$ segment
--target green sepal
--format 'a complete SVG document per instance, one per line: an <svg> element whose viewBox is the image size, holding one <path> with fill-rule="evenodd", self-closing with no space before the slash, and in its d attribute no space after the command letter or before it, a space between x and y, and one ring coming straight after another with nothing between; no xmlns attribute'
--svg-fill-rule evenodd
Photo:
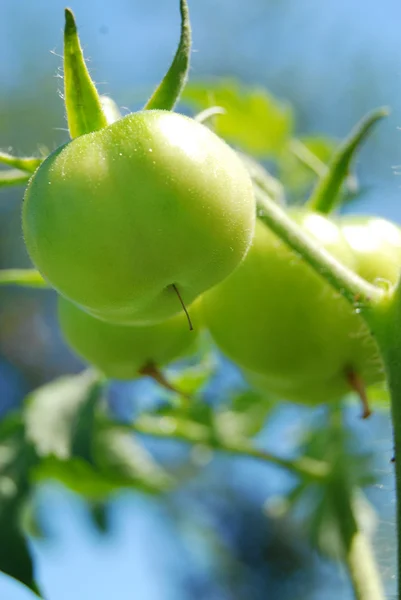
<svg viewBox="0 0 401 600"><path fill-rule="evenodd" d="M39 166L43 162L43 158L27 157L16 157L7 153L0 152L0 163L14 168L18 170L25 171L28 173L33 173Z"/></svg>
<svg viewBox="0 0 401 600"><path fill-rule="evenodd" d="M340 192L343 184L349 175L350 167L351 162L357 151L376 123L384 117L388 116L389 112L387 108L383 107L369 113L364 117L360 121L336 151L329 165L329 169L326 174L321 177L312 193L310 198L307 204L310 209L324 214L328 214L336 208L339 202Z"/></svg>
<svg viewBox="0 0 401 600"><path fill-rule="evenodd" d="M70 9L65 9L64 52L64 99L66 108L68 125L71 138L99 130L107 126L107 120L102 108L100 97L86 67L77 31L74 15Z"/></svg>
<svg viewBox="0 0 401 600"><path fill-rule="evenodd" d="M172 110L177 102L187 81L190 63L191 45L191 29L188 5L186 0L180 0L181 24L181 33L178 48L168 71L162 81L152 95L145 106L145 110L157 109L168 110Z"/></svg>
<svg viewBox="0 0 401 600"><path fill-rule="evenodd" d="M104 95L100 96L100 100L105 117L109 125L122 118L122 115L115 101L111 97Z"/></svg>
<svg viewBox="0 0 401 600"><path fill-rule="evenodd" d="M24 287L43 288L47 288L49 287L46 281L42 277L38 271L34 269L5 269L0 271L0 286L5 285L15 285Z"/></svg>

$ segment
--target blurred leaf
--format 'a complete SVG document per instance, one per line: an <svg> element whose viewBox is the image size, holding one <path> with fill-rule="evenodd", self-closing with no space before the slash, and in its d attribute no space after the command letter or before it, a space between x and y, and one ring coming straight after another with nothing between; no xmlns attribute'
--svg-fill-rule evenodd
<svg viewBox="0 0 401 600"><path fill-rule="evenodd" d="M177 102L186 83L188 75L190 62L192 40L191 39L191 29L188 5L186 0L180 0L181 26L181 30L179 44L176 53L167 73L160 84L154 92L144 108L148 110L153 109L172 110Z"/></svg>
<svg viewBox="0 0 401 600"><path fill-rule="evenodd" d="M372 525L373 514L367 519L368 514L365 510L363 517L359 510L361 495L360 488L370 485L376 481L370 454L360 453L353 435L338 422L330 420L329 424L310 430L301 451L303 456L325 461L329 466L328 475L320 484L306 485L302 480L287 498L291 509L299 514L313 544L323 555L337 559L344 559L350 542L362 526Z"/></svg>
<svg viewBox="0 0 401 600"><path fill-rule="evenodd" d="M280 153L290 137L293 127L293 118L291 108L275 99L265 89L241 87L235 80L225 80L225 81L189 84L183 94L183 102L193 105L197 109L204 109L217 105L223 108L226 112L215 119L215 132L229 142L249 153L259 157L267 157Z"/></svg>
<svg viewBox="0 0 401 600"><path fill-rule="evenodd" d="M92 371L86 371L79 375L62 377L36 390L29 395L26 400L25 419L27 439L33 444L39 456L53 455L61 459L69 458L73 450L87 454L90 441L90 432L87 428L93 426L92 410L99 391L99 375ZM89 438L85 442L85 436Z"/></svg>
<svg viewBox="0 0 401 600"><path fill-rule="evenodd" d="M169 379L176 389L181 391L189 396L194 396L209 380L216 368L215 362L210 357L206 356L202 361L192 366L186 366L183 368L170 367L168 370Z"/></svg>
<svg viewBox="0 0 401 600"><path fill-rule="evenodd" d="M248 390L238 394L234 397L230 408L225 407L215 412L215 426L218 438L224 442L224 440L231 441L236 439L245 440L254 436L262 430L269 414L275 407L277 403L269 400L264 396L254 391Z"/></svg>
<svg viewBox="0 0 401 600"><path fill-rule="evenodd" d="M87 462L80 458L74 457L67 460L60 459L55 456L49 456L42 460L33 473L33 477L36 482L55 480L60 482L68 488L82 496L91 500L101 500L108 497L111 493L116 491L120 486L121 481L113 481L98 471Z"/></svg>
<svg viewBox="0 0 401 600"><path fill-rule="evenodd" d="M0 544L0 570L24 584L40 597L40 593L34 578L32 561L27 541L21 529L21 524L23 508L28 497L31 492L31 486L30 479L31 471L37 462L37 457L32 447L25 442L23 422L17 422L13 417L12 424L8 429L9 436L2 439L0 446L0 529L1 533Z"/></svg>
<svg viewBox="0 0 401 600"><path fill-rule="evenodd" d="M16 169L9 169L5 170L0 170L0 188L5 187L25 185L29 180L32 174Z"/></svg>
<svg viewBox="0 0 401 600"><path fill-rule="evenodd" d="M40 158L30 157L16 157L4 152L0 152L0 163L19 170L29 172L31 175L44 160Z"/></svg>
<svg viewBox="0 0 401 600"><path fill-rule="evenodd" d="M34 269L2 269L0 272L0 285L15 285L24 287L45 288L49 287L46 281L42 277L38 271Z"/></svg>
<svg viewBox="0 0 401 600"><path fill-rule="evenodd" d="M57 480L73 491L94 502L103 501L122 489L134 489L151 494L164 492L171 486L172 480L160 466L156 464L147 452L135 441L131 435L121 431L111 429L97 434L93 462L91 463L79 457L70 457L67 461L54 456L49 456L43 460L34 471L34 477L36 481L41 481L51 479Z"/></svg>
<svg viewBox="0 0 401 600"><path fill-rule="evenodd" d="M88 504L90 517L95 528L99 533L104 534L108 534L110 530L109 513L109 506L107 502L99 501L95 501Z"/></svg>
<svg viewBox="0 0 401 600"><path fill-rule="evenodd" d="M98 434L96 438L96 463L101 472L110 479L128 487L134 487L146 492L158 493L169 488L173 482L171 478L161 466L157 464L153 458L135 438L134 435L117 429L111 428Z"/></svg>

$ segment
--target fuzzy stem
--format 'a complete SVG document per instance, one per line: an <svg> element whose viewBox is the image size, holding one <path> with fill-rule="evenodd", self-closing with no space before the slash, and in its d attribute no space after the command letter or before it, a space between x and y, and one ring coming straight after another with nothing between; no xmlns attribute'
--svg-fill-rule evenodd
<svg viewBox="0 0 401 600"><path fill-rule="evenodd" d="M263 200L262 219L275 234L304 260L357 309L361 312L362 317L374 305L380 303L385 293L383 290L371 284L343 265L309 236L276 204L266 198Z"/></svg>
<svg viewBox="0 0 401 600"><path fill-rule="evenodd" d="M371 316L372 323L376 331L376 339L382 354L385 367L391 402L391 412L394 440L394 455L396 494L397 503L396 512L397 551L398 593L397 598L401 600L401 589L400 585L401 577L401 333L401 287L399 282L392 296L388 300L375 310Z"/></svg>

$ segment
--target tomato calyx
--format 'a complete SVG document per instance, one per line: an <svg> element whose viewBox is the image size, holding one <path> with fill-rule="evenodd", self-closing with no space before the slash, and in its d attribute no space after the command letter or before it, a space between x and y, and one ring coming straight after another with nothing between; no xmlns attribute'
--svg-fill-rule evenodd
<svg viewBox="0 0 401 600"><path fill-rule="evenodd" d="M359 397L362 407L362 411L361 418L366 419L370 417L372 413L369 403L365 385L363 379L356 371L351 368L346 368L345 373L346 379L350 387Z"/></svg>
<svg viewBox="0 0 401 600"><path fill-rule="evenodd" d="M172 392L188 400L189 400L189 396L184 392L175 387L166 377L153 361L149 361L142 367L138 370L138 374L140 375L149 377L157 383L167 390Z"/></svg>

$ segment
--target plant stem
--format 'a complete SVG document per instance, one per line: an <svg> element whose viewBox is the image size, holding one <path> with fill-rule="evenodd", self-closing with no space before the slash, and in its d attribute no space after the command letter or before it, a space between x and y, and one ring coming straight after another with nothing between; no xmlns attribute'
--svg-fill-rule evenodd
<svg viewBox="0 0 401 600"><path fill-rule="evenodd" d="M371 544L364 533L358 530L354 534L348 545L346 555L346 563L356 600L385 600L385 595L384 590L377 569L377 565L372 550Z"/></svg>
<svg viewBox="0 0 401 600"><path fill-rule="evenodd" d="M379 304L385 294L384 290L370 284L342 264L304 232L278 205L265 198L263 204L263 220L274 233L285 243L297 253L315 270L321 275L343 296L362 313L375 304Z"/></svg>
<svg viewBox="0 0 401 600"><path fill-rule="evenodd" d="M252 458L282 467L301 477L305 477L311 480L320 481L327 476L328 468L324 462L305 457L293 460L285 459L256 448L244 440L222 440L211 434L210 428L187 419L177 419L173 417L156 417L149 415L143 415L135 423L118 425L117 427L154 437L173 439L196 445L201 444L222 452L239 456Z"/></svg>
<svg viewBox="0 0 401 600"><path fill-rule="evenodd" d="M397 565L399 591L397 598L401 599L401 472L401 332L401 287L399 282L388 302L377 308L371 315L371 321L375 330L375 336L381 352L385 366L387 382L389 387L391 403L391 413L394 441L396 496Z"/></svg>

